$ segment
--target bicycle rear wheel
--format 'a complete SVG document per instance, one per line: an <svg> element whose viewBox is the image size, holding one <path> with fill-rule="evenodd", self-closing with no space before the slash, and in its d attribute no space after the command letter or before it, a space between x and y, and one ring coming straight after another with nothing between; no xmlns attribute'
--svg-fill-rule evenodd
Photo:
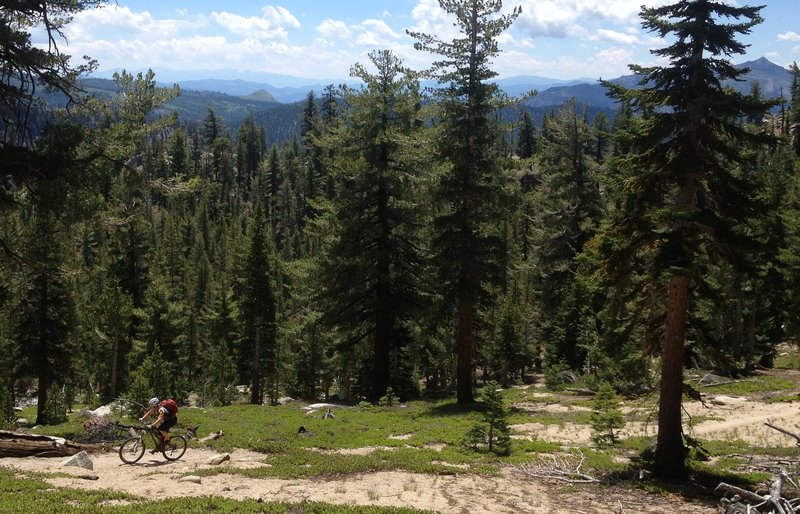
<svg viewBox="0 0 800 514"><path fill-rule="evenodd" d="M124 463L133 464L139 461L143 457L145 450L144 440L140 437L131 437L123 442L119 449L119 456Z"/></svg>
<svg viewBox="0 0 800 514"><path fill-rule="evenodd" d="M168 460L173 461L178 459L184 455L187 447L187 441L183 436L175 435L170 438L169 443L164 443L162 449L163 456Z"/></svg>

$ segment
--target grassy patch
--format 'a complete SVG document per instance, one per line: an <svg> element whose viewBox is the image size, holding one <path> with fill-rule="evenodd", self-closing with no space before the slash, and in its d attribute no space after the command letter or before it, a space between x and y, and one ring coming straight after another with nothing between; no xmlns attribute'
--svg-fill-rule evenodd
<svg viewBox="0 0 800 514"><path fill-rule="evenodd" d="M105 508L104 504L110 501L132 502L138 501L138 497L129 494L106 490L99 491L63 488L54 488L43 480L41 474L34 476L27 474L19 474L4 468L0 468L0 512L97 512Z"/></svg>
<svg viewBox="0 0 800 514"><path fill-rule="evenodd" d="M745 396L756 393L773 392L781 392L796 391L797 384L787 379L771 375L763 374L713 386L700 387L699 390L705 393L720 395Z"/></svg>

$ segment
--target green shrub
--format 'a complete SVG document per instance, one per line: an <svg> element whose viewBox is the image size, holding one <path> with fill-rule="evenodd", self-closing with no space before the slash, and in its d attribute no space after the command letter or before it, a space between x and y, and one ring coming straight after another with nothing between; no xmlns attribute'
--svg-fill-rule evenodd
<svg viewBox="0 0 800 514"><path fill-rule="evenodd" d="M511 453L511 445L510 430L508 424L508 414L505 408L498 383L494 381L489 381L483 391L482 398L486 408L483 414L483 422L473 425L468 432L463 441L465 446L478 450L485 444L489 452L506 456Z"/></svg>
<svg viewBox="0 0 800 514"><path fill-rule="evenodd" d="M625 427L625 421L619 406L619 400L612 386L607 382L603 382L594 398L593 409L591 417L592 434L591 438L596 445L601 447L614 445L618 440L614 431Z"/></svg>
<svg viewBox="0 0 800 514"><path fill-rule="evenodd" d="M67 406L65 399L64 389L56 384L55 384L48 390L48 398L44 410L45 418L48 424L59 424L67 421Z"/></svg>
<svg viewBox="0 0 800 514"><path fill-rule="evenodd" d="M394 392L391 387L387 387L385 395L380 398L378 402L380 406L395 406L400 403L399 398Z"/></svg>

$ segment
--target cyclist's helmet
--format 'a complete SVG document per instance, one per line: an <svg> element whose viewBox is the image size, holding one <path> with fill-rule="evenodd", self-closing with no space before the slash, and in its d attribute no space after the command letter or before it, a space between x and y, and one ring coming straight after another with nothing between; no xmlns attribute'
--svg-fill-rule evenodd
<svg viewBox="0 0 800 514"><path fill-rule="evenodd" d="M151 407L157 406L159 403L159 399L156 397L154 397L149 400L148 405Z"/></svg>

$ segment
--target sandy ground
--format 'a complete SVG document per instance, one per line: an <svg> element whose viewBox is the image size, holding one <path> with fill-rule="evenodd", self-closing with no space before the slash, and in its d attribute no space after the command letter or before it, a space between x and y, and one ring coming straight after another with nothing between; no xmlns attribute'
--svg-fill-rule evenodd
<svg viewBox="0 0 800 514"><path fill-rule="evenodd" d="M785 447L796 447L796 440L765 425L767 421L793 432L800 433L800 402L784 403L766 403L723 395L707 395L703 402L695 401L684 403L684 426L687 434L704 439L740 439L758 446ZM571 423L566 423L559 425L545 425L538 423L525 423L511 426L516 438L533 439L557 442L572 446L585 446L591 443L591 426ZM652 412L650 423L638 422L628 422L619 435L623 438L645 435L655 435L657 426L657 413ZM567 407L556 404L536 408L535 412L563 412L571 410L589 410L578 407Z"/></svg>
<svg viewBox="0 0 800 514"><path fill-rule="evenodd" d="M331 479L257 479L226 473L200 479L200 483L185 481L165 487L165 482L172 482L199 469L214 467L207 462L218 454L209 450L190 448L181 460L167 463L162 457L147 455L136 465L123 464L116 453L92 454L93 471L62 465L64 458L0 458L0 466L19 470L68 474L73 476L46 479L54 486L121 491L144 497L215 495L235 499L262 499L266 501L317 501L343 505L364 505L409 507L445 513L542 513L557 514L631 512L650 514L663 513L709 514L719 512L714 506L686 502L680 498L650 495L641 491L604 487L600 496L597 487L589 486L578 487L534 479L509 470L496 477L465 475L428 475L405 472L378 472ZM237 449L222 466L242 468L264 466L261 454Z"/></svg>
<svg viewBox="0 0 800 514"><path fill-rule="evenodd" d="M715 505L690 502L678 496L657 496L638 490L615 486L578 486L530 477L510 468L495 477L456 474L430 475L401 472L363 473L345 477L306 479L258 479L227 473L201 478L198 483L185 481L165 487L164 482L176 481L201 469L215 467L208 462L218 454L210 450L190 448L180 461L166 462L161 455L147 455L136 465L124 465L115 452L92 454L93 471L63 465L65 458L0 458L0 466L23 471L68 474L73 476L46 479L55 486L122 491L145 498L168 495L185 496L213 495L236 499L255 499L296 502L306 500L348 505L404 506L444 513L538 513L563 514L612 512L709 514L720 512ZM708 394L703 402L685 402L688 432L703 439L741 439L759 446L794 447L796 440L763 425L767 420L794 432L800 432L800 402L771 404L739 398ZM590 445L591 430L588 426L569 423L545 426L536 422L512 426L515 437L558 442L568 446ZM237 449L221 467L244 468L265 466L262 454ZM532 403L516 406L531 412L560 412L582 409L553 403L548 405ZM624 437L647 433L654 434L654 423L630 423L620 434ZM689 425L690 416L702 422ZM376 448L363 448L358 453L366 453ZM392 438L403 439L403 434Z"/></svg>

